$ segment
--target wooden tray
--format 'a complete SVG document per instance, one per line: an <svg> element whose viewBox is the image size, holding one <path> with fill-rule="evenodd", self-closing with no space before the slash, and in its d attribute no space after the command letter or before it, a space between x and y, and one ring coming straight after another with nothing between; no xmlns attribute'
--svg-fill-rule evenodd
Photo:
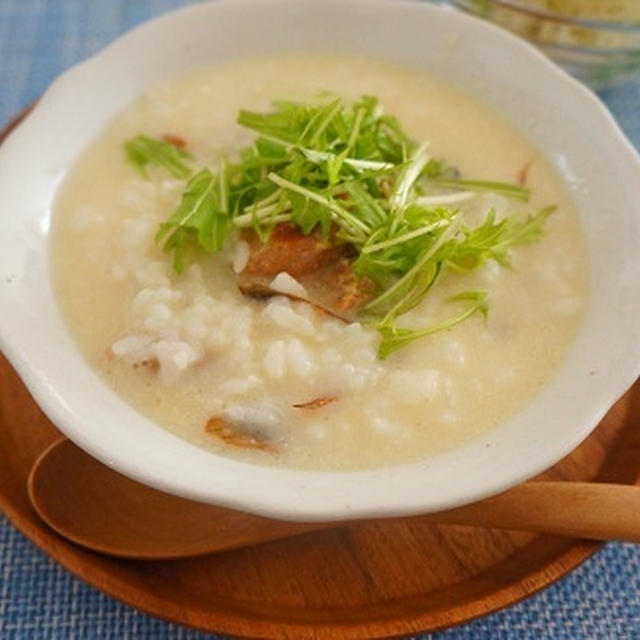
<svg viewBox="0 0 640 640"><path fill-rule="evenodd" d="M555 537L457 526L378 523L323 531L252 548L187 560L159 562L123 561L100 556L70 544L48 529L32 510L25 490L28 471L40 452L61 435L38 408L7 361L0 355L0 507L9 520L41 549L80 578L104 592L151 615L196 628L247 637L286 638L338 638L387 637L439 629L464 622L521 600L565 575L599 548L599 544ZM550 479L594 479L631 484L637 482L640 451L640 381L617 403L589 440L543 476Z"/></svg>

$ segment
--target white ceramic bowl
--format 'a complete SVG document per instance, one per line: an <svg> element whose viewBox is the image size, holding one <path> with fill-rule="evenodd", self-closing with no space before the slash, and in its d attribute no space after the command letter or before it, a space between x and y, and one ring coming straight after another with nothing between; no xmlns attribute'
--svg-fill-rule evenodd
<svg viewBox="0 0 640 640"><path fill-rule="evenodd" d="M478 499L529 478L557 461L585 438L616 399L632 384L640 370L640 160L598 100L525 43L494 27L454 11L412 1L223 1L199 4L154 20L131 32L93 58L67 72L52 85L35 110L0 148L0 345L48 416L77 444L107 464L143 482L178 495L282 518L323 520L433 511ZM119 399L81 358L55 304L50 286L47 244L51 202L73 159L113 115L152 84L193 67L281 49L360 52L425 69L479 97L536 143L566 180L579 207L590 250L592 291L585 323L556 376L526 409L483 437L450 452L418 463L364 472L322 473L273 469L244 464L206 452L157 427Z"/></svg>

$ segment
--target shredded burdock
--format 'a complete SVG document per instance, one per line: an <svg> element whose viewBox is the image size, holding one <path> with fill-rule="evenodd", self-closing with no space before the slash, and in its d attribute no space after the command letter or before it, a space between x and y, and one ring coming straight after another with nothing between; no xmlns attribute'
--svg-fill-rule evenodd
<svg viewBox="0 0 640 640"><path fill-rule="evenodd" d="M293 404L292 406L295 408L304 409L318 409L328 405L337 401L339 398L332 396L328 396L326 397L322 397L316 398L306 402Z"/></svg>

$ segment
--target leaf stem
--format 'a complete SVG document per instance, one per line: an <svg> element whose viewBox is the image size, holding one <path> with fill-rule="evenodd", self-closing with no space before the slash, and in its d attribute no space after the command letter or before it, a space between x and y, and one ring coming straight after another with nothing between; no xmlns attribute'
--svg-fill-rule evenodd
<svg viewBox="0 0 640 640"><path fill-rule="evenodd" d="M362 233L366 234L370 233L369 227L363 222L347 211L335 202L329 200L316 192L289 181L272 172L266 177L270 180L281 187L297 193L306 197L328 208L334 216L333 216L336 221L340 220L348 225L353 230L358 230Z"/></svg>
<svg viewBox="0 0 640 640"><path fill-rule="evenodd" d="M459 229L462 221L462 215L459 211L456 216L451 219L448 226L415 264L410 270L409 270L390 287L379 296L367 304L365 308L368 310L379 307L383 303L388 301L393 295L413 278L446 242L455 236Z"/></svg>
<svg viewBox="0 0 640 640"><path fill-rule="evenodd" d="M372 244L365 245L362 249L362 253L367 254L373 253L407 241L426 234L450 224L449 220L445 219L441 219L407 233L388 240Z"/></svg>

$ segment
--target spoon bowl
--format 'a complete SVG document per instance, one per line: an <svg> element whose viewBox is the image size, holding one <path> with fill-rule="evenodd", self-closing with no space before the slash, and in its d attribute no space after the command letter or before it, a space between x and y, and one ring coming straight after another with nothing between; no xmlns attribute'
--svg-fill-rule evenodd
<svg viewBox="0 0 640 640"><path fill-rule="evenodd" d="M178 558L245 546L321 528L321 524L289 523L204 504L170 495L134 481L102 464L66 439L61 439L45 450L34 464L28 479L28 491L31 502L40 517L56 532L79 545L113 556L143 559Z"/></svg>

